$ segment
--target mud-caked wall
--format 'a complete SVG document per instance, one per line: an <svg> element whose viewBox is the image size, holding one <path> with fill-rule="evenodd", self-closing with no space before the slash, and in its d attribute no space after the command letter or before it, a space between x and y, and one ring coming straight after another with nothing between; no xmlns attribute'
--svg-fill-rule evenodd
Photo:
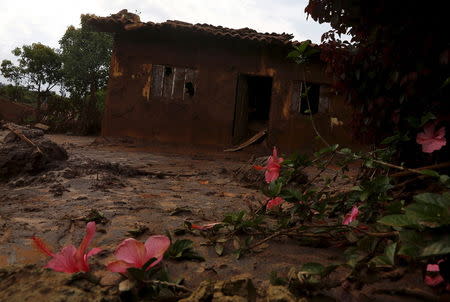
<svg viewBox="0 0 450 302"><path fill-rule="evenodd" d="M0 120L3 120L18 123L22 123L30 120L34 118L36 113L34 108L30 106L23 104L12 102L5 99L0 98Z"/></svg>
<svg viewBox="0 0 450 302"><path fill-rule="evenodd" d="M270 145L276 145L286 152L298 149L310 149L314 142L315 134L311 126L310 117L292 112L291 105L294 81L305 80L309 82L324 83L328 82L320 65L298 66L286 58L289 48L233 39L226 40L187 32L170 32L151 33L139 32L116 33L111 65L110 78L102 134L106 136L128 136L161 143L216 146L221 148L231 145L232 139L237 81L239 73L273 77L268 140ZM194 94L173 98L167 96L165 90L161 95L155 96L154 78L154 65L176 68L184 68L194 74ZM346 143L351 141L348 130L339 130L347 125L346 115L350 112L342 100L333 96L327 110L314 115L316 126L331 143L341 141ZM330 121L332 117L338 119L334 126Z"/></svg>

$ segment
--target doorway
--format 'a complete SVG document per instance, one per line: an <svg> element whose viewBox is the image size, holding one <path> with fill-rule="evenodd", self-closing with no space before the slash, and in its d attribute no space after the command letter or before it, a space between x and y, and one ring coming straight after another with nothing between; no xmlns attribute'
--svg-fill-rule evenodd
<svg viewBox="0 0 450 302"><path fill-rule="evenodd" d="M235 109L233 132L233 144L238 144L264 129L268 128L270 108L272 89L272 77L240 74L237 81Z"/></svg>

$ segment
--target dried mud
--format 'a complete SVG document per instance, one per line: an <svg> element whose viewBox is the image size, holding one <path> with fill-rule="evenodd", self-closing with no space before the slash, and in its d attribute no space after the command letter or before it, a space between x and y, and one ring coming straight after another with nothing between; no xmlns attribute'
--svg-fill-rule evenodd
<svg viewBox="0 0 450 302"><path fill-rule="evenodd" d="M249 155L212 153L176 155L161 154L158 149L146 150L133 147L125 147L97 143L93 145L94 137L48 136L67 149L69 160L36 175L22 175L0 184L0 280L0 301L117 301L116 289L119 276L100 268L113 259L112 251L121 240L131 235L127 232L140 228L143 232L136 239L144 240L151 234L162 234L180 227L186 220L198 224L220 221L226 213L247 209L247 204L257 205L266 198L255 189L244 185L233 176L233 172L248 161ZM186 287L194 288L205 280L225 280L241 274L250 274L261 298L268 287L270 273L275 270L279 275L286 274L291 267L307 262L320 262L326 264L342 260L342 250L335 248L324 249L300 246L296 241L286 238L272 241L259 252L237 260L230 246L225 248L224 256L219 257L211 246L204 246L205 239L199 236L185 235L181 237L195 241L195 248L207 260L203 262L183 261L165 261L170 274L176 278L184 278ZM48 260L31 246L30 236L39 235L55 249L71 243L78 244L84 234L86 220L92 219L93 214L98 220L98 229L92 245L106 250L92 259L93 272L101 279L97 286L87 285L82 281L70 282L70 277L61 273L40 269ZM366 287L355 294L339 288L332 292L335 301L419 301L412 298L400 299L384 295L370 295L371 289ZM387 282L388 286L405 287L401 280ZM408 283L418 287L422 283L419 276ZM370 300L360 299L369 295ZM344 273L338 270L337 275Z"/></svg>

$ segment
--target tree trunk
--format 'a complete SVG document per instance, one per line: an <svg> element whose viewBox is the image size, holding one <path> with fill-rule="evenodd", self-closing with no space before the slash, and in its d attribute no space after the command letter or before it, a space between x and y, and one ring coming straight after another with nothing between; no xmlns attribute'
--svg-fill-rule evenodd
<svg viewBox="0 0 450 302"><path fill-rule="evenodd" d="M82 111L83 115L81 118L82 123L80 124L81 128L82 134L92 134L96 133L100 130L99 127L99 114L97 106L97 93L98 89L97 84L94 80L90 86L89 96L87 97L87 101Z"/></svg>
<svg viewBox="0 0 450 302"><path fill-rule="evenodd" d="M42 93L39 88L37 95L36 112L35 119L36 117L36 122L39 122L41 120L42 112L41 108L42 106Z"/></svg>

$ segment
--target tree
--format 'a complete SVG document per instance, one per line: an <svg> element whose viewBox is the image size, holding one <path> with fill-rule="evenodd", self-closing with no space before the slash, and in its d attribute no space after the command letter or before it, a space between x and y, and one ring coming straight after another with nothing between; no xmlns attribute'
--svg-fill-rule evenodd
<svg viewBox="0 0 450 302"><path fill-rule="evenodd" d="M40 118L42 102L49 93L61 80L61 61L60 56L57 51L50 47L39 43L34 43L31 45L25 45L20 48L15 48L12 52L18 59L18 66L14 65L10 60L3 60L1 66L1 71L4 77L15 83L17 88L22 82L30 89L37 91L37 119Z"/></svg>
<svg viewBox="0 0 450 302"><path fill-rule="evenodd" d="M84 21L84 17L82 15L80 29L70 25L59 42L60 44L63 67L63 80L65 89L69 92L71 98L76 100L79 113L80 131L83 133L90 133L98 131L100 122L99 118L100 114L99 109L101 90L105 89L108 80L110 60L112 49L112 37L110 34L91 31Z"/></svg>
<svg viewBox="0 0 450 302"><path fill-rule="evenodd" d="M0 71L4 77L14 83L14 85L6 85L2 87L1 93L16 102L20 100L23 94L21 85L22 79L22 75L19 67L14 65L10 60L3 60L0 67Z"/></svg>
<svg viewBox="0 0 450 302"><path fill-rule="evenodd" d="M360 137L369 137L379 143L383 137L396 134L405 155L413 158L416 154L412 150L419 150L414 137L429 120L447 126L450 118L450 104L448 100L450 96L450 37L447 31L447 11L444 3L426 3L417 1L363 0L310 0L305 10L317 22L329 22L333 29L322 36L321 57L327 64L327 68L334 76L336 89L345 95L355 107L354 121L355 129ZM351 42L342 41L340 34L350 34ZM438 152L442 154L448 151L447 147Z"/></svg>

